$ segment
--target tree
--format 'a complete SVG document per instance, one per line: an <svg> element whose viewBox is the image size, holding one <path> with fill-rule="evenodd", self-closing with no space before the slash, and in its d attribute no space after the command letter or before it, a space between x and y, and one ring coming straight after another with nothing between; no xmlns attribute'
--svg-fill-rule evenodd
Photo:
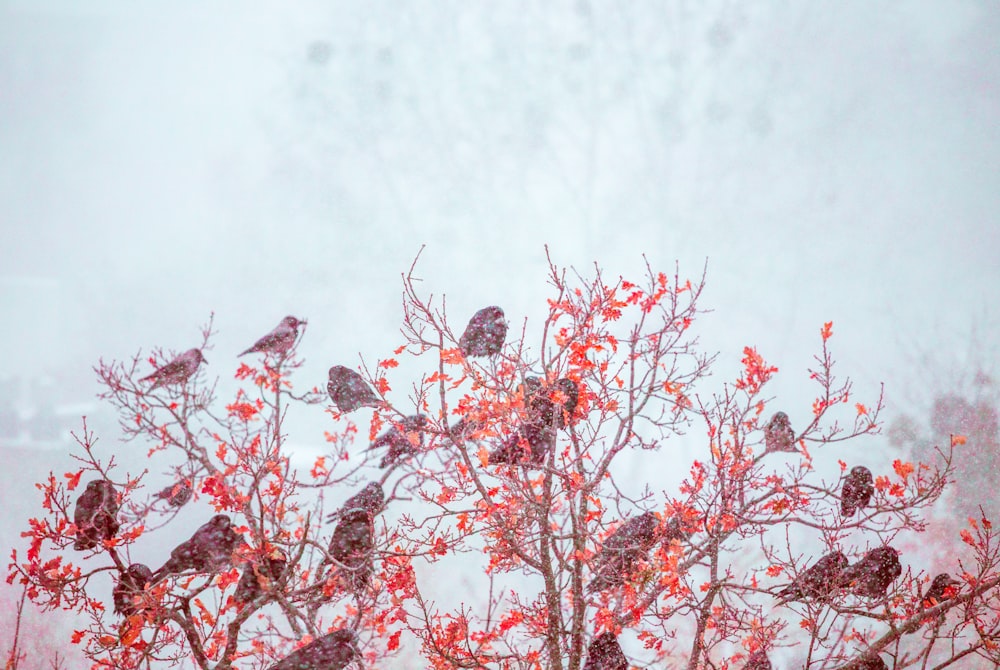
<svg viewBox="0 0 1000 670"><path fill-rule="evenodd" d="M705 391L715 359L701 352L693 332L704 284L647 268L642 281L608 280L597 266L589 277L550 264L548 313L543 323L512 327L499 353L466 358L458 345L468 315L451 320L444 300L420 294L415 263L403 277L403 342L392 354L360 368L367 386L350 385L367 403L347 402L342 385L334 387L345 413L329 403L328 451L305 473L292 467L283 426L289 412L310 411L325 399L319 388L296 392L303 328L296 345L237 367L238 392L222 409L203 365L191 377L152 390L136 381L149 372L142 357L97 365L105 399L117 408L127 440L148 442L152 464L174 454L173 480L192 485L203 518L176 533L189 541L167 572L130 567L132 553L180 523L171 493L144 494L145 473L120 473L86 429L79 435L81 469L42 481L42 513L30 521L28 549L13 552L8 581L20 581L41 608L71 608L89 617L89 626L73 635L96 667L268 668L294 651L296 665L321 653L343 668L360 652L365 667L387 667L403 647L419 654L425 667L572 670L621 666L620 646L633 663L645 667L736 668L784 656L807 668L867 667L879 658L890 667L941 667L971 655L997 662L1000 627L1000 543L985 516L955 535L971 547L975 560L950 567L962 583L925 603L931 575L917 571L890 545L924 530L921 512L938 500L953 473L951 440L932 463L893 462L874 469L872 497L847 519L840 512L841 483L851 465L840 460L839 472L822 474L813 455L877 431L883 397L865 405L854 398L851 381L834 376L830 323L824 324L812 379L818 391L810 407L772 402L765 390L778 369L747 346L736 378ZM111 480L120 499L116 533L85 553L75 553L74 496L92 479ZM618 473L624 458L655 462L685 433L702 436L703 445L677 490L667 490L654 468L639 486ZM765 426L785 430L774 410L810 417L779 450L765 450ZM468 593L430 596L463 565L482 568ZM380 470L384 450L367 445L395 428L396 458ZM123 617L112 616L112 582L126 577L118 591ZM199 345L213 359L210 321ZM156 368L173 357L156 351L147 362ZM841 552L819 571L807 569L831 552ZM351 418L369 413L367 438ZM409 368L423 370L415 380L396 377Z"/></svg>

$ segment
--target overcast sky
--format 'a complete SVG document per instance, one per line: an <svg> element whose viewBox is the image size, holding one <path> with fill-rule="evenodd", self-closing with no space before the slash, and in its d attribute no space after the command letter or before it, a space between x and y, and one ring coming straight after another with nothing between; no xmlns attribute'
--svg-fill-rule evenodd
<svg viewBox="0 0 1000 670"><path fill-rule="evenodd" d="M805 377L823 321L834 321L836 357L870 400L884 379L891 402L920 380L907 357L914 351L950 351L974 323L995 334L1000 280L1000 9L995 2L500 2L218 2L188 10L178 3L0 1L0 313L5 323L0 375L51 376L62 402L86 400L96 390L90 369L99 357L122 358L157 345L181 351L197 344L198 327L214 310L219 331L209 370L228 378L236 366L235 355L289 313L309 319L303 380L321 384L330 364L382 357L400 343L400 275L425 243L419 270L428 292L445 293L457 324L486 304L501 304L513 323L540 324L547 295L544 244L558 263L587 271L596 260L612 275L638 276L645 255L654 267L697 277L707 261L706 315L698 330L708 351L722 351L720 374L730 378L744 345L754 345L783 371L771 390L795 420L805 421L813 399ZM320 443L325 417L319 412L293 442Z"/></svg>

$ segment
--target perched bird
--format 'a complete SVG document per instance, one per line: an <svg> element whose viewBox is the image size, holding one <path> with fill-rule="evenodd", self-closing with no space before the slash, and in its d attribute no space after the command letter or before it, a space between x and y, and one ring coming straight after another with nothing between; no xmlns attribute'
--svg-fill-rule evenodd
<svg viewBox="0 0 1000 670"><path fill-rule="evenodd" d="M883 597L888 587L902 573L902 568L899 558L899 552L891 546L881 546L867 552L858 562L844 570L840 576L840 585L849 587L852 592L859 596L871 598Z"/></svg>
<svg viewBox="0 0 1000 670"><path fill-rule="evenodd" d="M846 518L853 516L857 511L867 506L874 492L872 471L863 466L855 466L846 477L842 487L841 498L841 514Z"/></svg>
<svg viewBox="0 0 1000 670"><path fill-rule="evenodd" d="M141 609L136 602L138 595L142 593L147 585L153 581L153 574L148 566L138 563L132 563L123 573L113 589L114 612L127 617L136 613Z"/></svg>
<svg viewBox="0 0 1000 670"><path fill-rule="evenodd" d="M412 455L424 445L424 432L427 422L427 417L422 413L402 418L399 423L392 426L381 434L370 444L369 449L388 447L387 451L380 463L380 468L385 468L394 464L402 458Z"/></svg>
<svg viewBox="0 0 1000 670"><path fill-rule="evenodd" d="M153 384L147 391L151 391L161 386L166 385L184 384L197 370L200 364L209 362L203 356L200 349L190 349L156 370L151 374L138 381L143 382L152 380Z"/></svg>
<svg viewBox="0 0 1000 670"><path fill-rule="evenodd" d="M750 655L743 670L772 670L772 665L765 651L763 650L757 650Z"/></svg>
<svg viewBox="0 0 1000 670"><path fill-rule="evenodd" d="M504 342L508 329L503 310L495 305L480 310L473 316L459 340L459 348L465 356L479 357L484 356L493 356L499 353Z"/></svg>
<svg viewBox="0 0 1000 670"><path fill-rule="evenodd" d="M287 565L287 555L279 549L273 547L268 556L257 562L248 562L245 566L234 595L235 602L240 605L244 605L254 600L266 590L271 590L273 586L281 577Z"/></svg>
<svg viewBox="0 0 1000 670"><path fill-rule="evenodd" d="M527 422L537 425L551 427L559 429L564 428L569 422L578 402L579 394L576 383L568 378L561 378L554 384L554 388L546 387L538 377L527 377L519 390L523 394L525 404L528 410ZM557 391L564 399L561 404L556 402L552 396Z"/></svg>
<svg viewBox="0 0 1000 670"><path fill-rule="evenodd" d="M358 594L368 586L374 569L373 561L374 545L374 529L373 516L363 509L355 508L342 514L331 539L328 551L331 557L339 563L346 586L353 594Z"/></svg>
<svg viewBox="0 0 1000 670"><path fill-rule="evenodd" d="M848 566L848 559L841 551L833 551L823 556L814 564L798 575L794 581L776 594L780 605L790 601L810 598L823 599L828 597L842 583L839 578Z"/></svg>
<svg viewBox="0 0 1000 670"><path fill-rule="evenodd" d="M543 463L548 453L555 444L556 434L552 427L532 424L523 425L488 455L488 464L527 464L538 465Z"/></svg>
<svg viewBox="0 0 1000 670"><path fill-rule="evenodd" d="M272 331L255 342L251 347L239 354L240 357L250 353L260 352L280 355L285 354L294 344L298 336L298 325L308 323L293 316L286 316Z"/></svg>
<svg viewBox="0 0 1000 670"><path fill-rule="evenodd" d="M764 428L765 436L765 453L778 451L791 452L796 452L795 441L795 435L790 423L788 415L781 411L777 411Z"/></svg>
<svg viewBox="0 0 1000 670"><path fill-rule="evenodd" d="M880 656L874 654L870 656L864 656L853 661L844 667L848 670L888 670L887 666Z"/></svg>
<svg viewBox="0 0 1000 670"><path fill-rule="evenodd" d="M361 661L361 654L356 645L357 637L353 630L345 629L340 629L315 640L293 652L277 663L271 666L268 670L342 670L355 660Z"/></svg>
<svg viewBox="0 0 1000 670"><path fill-rule="evenodd" d="M170 574L179 574L189 569L199 572L216 571L231 564L233 552L240 542L240 537L233 531L230 517L220 513L196 530L190 539L177 546L171 553L171 558L153 575L157 581Z"/></svg>
<svg viewBox="0 0 1000 670"><path fill-rule="evenodd" d="M934 606L949 599L955 595L959 589L961 582L952 578L948 573L940 573L932 581L926 593L922 599L922 603L925 608Z"/></svg>
<svg viewBox="0 0 1000 670"><path fill-rule="evenodd" d="M614 634L610 632L605 632L593 639L588 647L587 658L583 670L628 670L628 662Z"/></svg>
<svg viewBox="0 0 1000 670"><path fill-rule="evenodd" d="M622 585L635 569L637 563L646 557L649 551L656 543L659 537L659 520L653 512L646 512L638 516L628 519L607 538L594 558L593 577L587 587L587 592L591 593Z"/></svg>
<svg viewBox="0 0 1000 670"><path fill-rule="evenodd" d="M94 548L103 541L114 537L120 526L116 518L119 508L116 491L111 481L104 479L90 481L85 490L79 497L74 512L74 521L77 531L74 549L80 551Z"/></svg>
<svg viewBox="0 0 1000 670"><path fill-rule="evenodd" d="M342 414L352 412L361 407L367 407L378 408L381 403L368 383L355 371L343 366L338 365L330 368L328 374L329 379L327 389L331 400Z"/></svg>
<svg viewBox="0 0 1000 670"><path fill-rule="evenodd" d="M352 511L359 510L366 512L372 519L380 512L385 500L385 495L382 486L377 482L369 482L362 490L350 498L337 510L328 515L327 522L333 521Z"/></svg>
<svg viewBox="0 0 1000 670"><path fill-rule="evenodd" d="M153 498L166 500L168 504L173 507L182 507L192 498L193 490L190 479L183 479L160 490Z"/></svg>

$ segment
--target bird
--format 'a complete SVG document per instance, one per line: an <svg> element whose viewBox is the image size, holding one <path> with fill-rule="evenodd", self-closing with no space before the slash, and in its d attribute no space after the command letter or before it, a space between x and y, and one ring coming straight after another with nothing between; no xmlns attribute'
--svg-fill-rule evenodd
<svg viewBox="0 0 1000 670"><path fill-rule="evenodd" d="M763 650L758 650L752 653L751 653L743 670L772 670L772 665L765 651Z"/></svg>
<svg viewBox="0 0 1000 670"><path fill-rule="evenodd" d="M471 319L459 340L459 347L464 356L471 357L494 356L499 353L505 340L508 328L503 310L497 306L489 306L477 311Z"/></svg>
<svg viewBox="0 0 1000 670"><path fill-rule="evenodd" d="M343 670L353 661L361 661L361 654L356 645L357 637L353 630L347 629L339 629L322 637L315 639L308 644L296 650L277 663L271 666L268 670Z"/></svg>
<svg viewBox="0 0 1000 670"><path fill-rule="evenodd" d="M961 582L952 578L948 573L939 573L932 581L926 593L921 600L924 607L932 607L953 597L957 592Z"/></svg>
<svg viewBox="0 0 1000 670"><path fill-rule="evenodd" d="M772 417L766 425L764 429L765 435L765 453L780 451L789 452L795 452L795 435L790 423L788 415L784 412L778 411Z"/></svg>
<svg viewBox="0 0 1000 670"><path fill-rule="evenodd" d="M170 574L178 574L190 569L200 572L217 570L231 564L233 552L241 540L232 527L232 521L228 515L219 514L197 529L190 539L182 543L172 550L170 559L153 575L157 581Z"/></svg>
<svg viewBox="0 0 1000 670"><path fill-rule="evenodd" d="M117 516L119 505L115 489L111 481L104 479L96 479L88 482L85 490L78 498L74 513L74 521L77 531L74 549L80 551L96 548L101 541L113 538L120 528Z"/></svg>
<svg viewBox="0 0 1000 670"><path fill-rule="evenodd" d="M593 576L587 587L588 593L604 590L611 587L622 586L633 571L639 560L645 558L651 548L655 545L659 535L659 520L653 512L646 512L626 521L604 540L603 544L594 558Z"/></svg>
<svg viewBox="0 0 1000 670"><path fill-rule="evenodd" d="M368 383L355 371L343 366L338 365L330 368L328 374L329 379L327 389L331 400L342 414L352 412L362 407L376 408L382 405Z"/></svg>
<svg viewBox="0 0 1000 670"><path fill-rule="evenodd" d="M846 518L852 517L858 510L862 509L868 505L874 492L872 471L863 466L854 466L846 477L842 487L841 496L841 514Z"/></svg>
<svg viewBox="0 0 1000 670"><path fill-rule="evenodd" d="M260 338L249 348L238 355L241 357L250 353L256 353L260 352L281 355L286 354L294 344L298 336L298 326L308 322L289 315L283 318L281 322L269 333Z"/></svg>
<svg viewBox="0 0 1000 670"><path fill-rule="evenodd" d="M401 458L412 455L424 445L424 429L427 423L427 418L423 413L405 417L397 424L393 425L376 438L370 445L369 450L388 446L388 450L380 462L380 468L385 468L396 463Z"/></svg>
<svg viewBox="0 0 1000 670"><path fill-rule="evenodd" d="M193 490L190 479L184 479L165 487L155 494L154 498L166 500L168 504L173 507L182 507L192 498Z"/></svg>
<svg viewBox="0 0 1000 670"><path fill-rule="evenodd" d="M363 489L350 498L337 510L328 515L327 521L331 522L354 510L361 510L365 512L373 519L379 512L384 504L385 496L382 486L377 482L369 482Z"/></svg>
<svg viewBox="0 0 1000 670"><path fill-rule="evenodd" d="M614 634L610 632L605 632L594 638L588 647L586 660L583 670L628 670L628 662Z"/></svg>
<svg viewBox="0 0 1000 670"><path fill-rule="evenodd" d="M528 411L527 421L533 424L548 426L552 426L558 429L564 428L569 422L578 402L579 394L576 383L568 378L561 378L550 388L546 387L538 377L526 377L524 382L519 389ZM553 392L558 392L565 398L561 404L557 404L552 397Z"/></svg>
<svg viewBox="0 0 1000 670"><path fill-rule="evenodd" d="M524 424L488 455L488 464L492 465L501 464L542 464L549 451L555 445L556 433L550 426L531 424Z"/></svg>
<svg viewBox="0 0 1000 670"><path fill-rule="evenodd" d="M899 552L893 547L886 545L868 551L860 560L843 571L840 576L840 585L847 587L855 594L862 597L875 598L884 596L888 587L902 572L902 567L899 560Z"/></svg>
<svg viewBox="0 0 1000 670"><path fill-rule="evenodd" d="M245 565L234 595L235 602L240 605L245 605L258 597L266 590L272 590L274 585L281 577L287 565L287 555L279 549L273 547L268 555L258 562L252 561Z"/></svg>
<svg viewBox="0 0 1000 670"><path fill-rule="evenodd" d="M373 571L374 533L373 516L364 508L355 508L345 512L341 515L330 542L328 553L341 567L344 580L349 591L357 595L368 586ZM321 565L328 562L325 558Z"/></svg>
<svg viewBox="0 0 1000 670"><path fill-rule="evenodd" d="M873 654L870 656L864 656L855 660L844 667L850 670L888 670L887 666L880 656Z"/></svg>
<svg viewBox="0 0 1000 670"><path fill-rule="evenodd" d="M139 380L140 382L153 381L152 385L147 391L151 391L161 386L168 385L184 384L197 370L201 363L208 363L200 349L190 349L156 370L151 374Z"/></svg>
<svg viewBox="0 0 1000 670"><path fill-rule="evenodd" d="M137 606L136 597L143 592L146 586L153 581L153 574L149 567L140 563L132 563L123 573L113 589L114 612L127 617L137 613L141 608Z"/></svg>
<svg viewBox="0 0 1000 670"><path fill-rule="evenodd" d="M810 598L825 599L841 584L839 577L848 566L848 559L841 551L832 551L823 556L811 566L801 573L788 585L776 594L780 605L790 601Z"/></svg>

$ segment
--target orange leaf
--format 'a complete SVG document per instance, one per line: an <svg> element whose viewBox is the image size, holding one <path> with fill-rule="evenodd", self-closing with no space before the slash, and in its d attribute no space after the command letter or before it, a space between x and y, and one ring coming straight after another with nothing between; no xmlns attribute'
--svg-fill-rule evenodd
<svg viewBox="0 0 1000 670"><path fill-rule="evenodd" d="M387 650L391 651L395 650L399 647L399 643L401 631L397 631L391 635L387 643Z"/></svg>
<svg viewBox="0 0 1000 670"><path fill-rule="evenodd" d="M966 444L967 438L963 435L951 435L951 445L953 446L962 445Z"/></svg>
<svg viewBox="0 0 1000 670"><path fill-rule="evenodd" d="M829 322L825 322L823 327L821 331L821 336L824 341L830 338L832 334L832 329L833 321Z"/></svg>
<svg viewBox="0 0 1000 670"><path fill-rule="evenodd" d="M75 489L78 485L83 471L82 469L75 474L74 476L69 473L65 473L64 476L68 479L67 485L67 489L71 491Z"/></svg>

